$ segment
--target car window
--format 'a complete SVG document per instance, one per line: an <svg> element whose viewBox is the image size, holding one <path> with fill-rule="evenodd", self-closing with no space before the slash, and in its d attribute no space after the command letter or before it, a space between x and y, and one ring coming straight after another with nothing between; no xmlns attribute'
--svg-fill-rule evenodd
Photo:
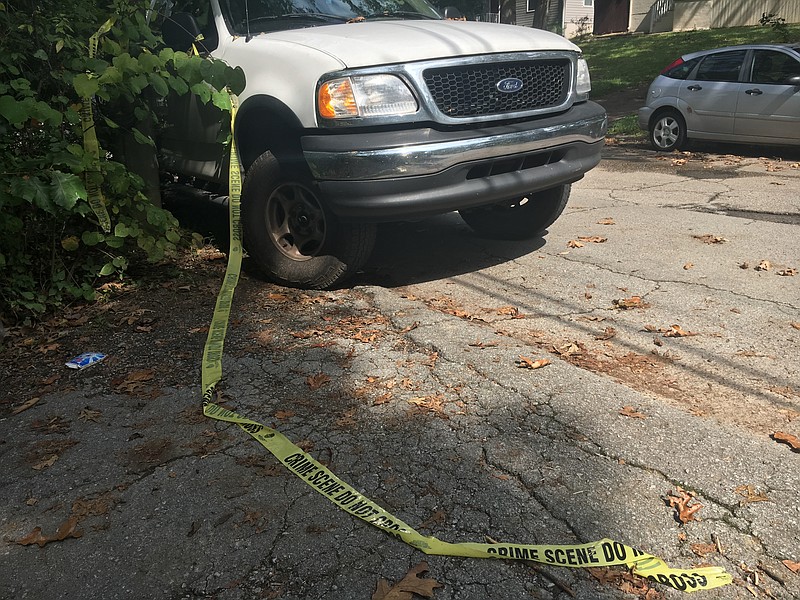
<svg viewBox="0 0 800 600"><path fill-rule="evenodd" d="M741 68L746 54L746 50L737 50L735 51L721 52L708 55L703 59L697 71L696 80L705 81L738 81Z"/></svg>
<svg viewBox="0 0 800 600"><path fill-rule="evenodd" d="M800 75L800 62L789 55L779 51L763 50L756 50L753 63L751 81L755 83L778 84L785 82L787 78Z"/></svg>
<svg viewBox="0 0 800 600"><path fill-rule="evenodd" d="M686 79L691 72L701 60L702 57L698 57L681 63L674 67L662 73L662 75L670 78L682 80Z"/></svg>

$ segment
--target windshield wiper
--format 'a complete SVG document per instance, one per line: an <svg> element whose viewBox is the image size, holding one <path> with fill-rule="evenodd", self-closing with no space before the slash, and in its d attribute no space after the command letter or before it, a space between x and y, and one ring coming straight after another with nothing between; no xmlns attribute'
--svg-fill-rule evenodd
<svg viewBox="0 0 800 600"><path fill-rule="evenodd" d="M306 19L314 21L326 21L345 22L350 18L332 14L299 12L297 13L289 13L278 15L263 15L252 18L249 20L250 24L267 21L267 22L285 20L302 19Z"/></svg>
<svg viewBox="0 0 800 600"><path fill-rule="evenodd" d="M382 17L395 18L413 18L436 19L436 17L413 11L386 11L373 13L365 16L366 20L374 19Z"/></svg>

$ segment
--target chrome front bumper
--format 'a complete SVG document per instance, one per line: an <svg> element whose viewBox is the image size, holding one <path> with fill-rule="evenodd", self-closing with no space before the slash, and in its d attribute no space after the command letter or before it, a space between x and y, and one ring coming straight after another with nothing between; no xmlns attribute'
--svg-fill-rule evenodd
<svg viewBox="0 0 800 600"><path fill-rule="evenodd" d="M303 153L328 208L342 219L354 221L384 221L405 220L487 205L532 194L536 192L577 181L600 161L607 121L605 110L594 102L585 102L555 116L467 130L414 129L399 131L304 136L302 140Z"/></svg>
<svg viewBox="0 0 800 600"><path fill-rule="evenodd" d="M578 142L591 144L603 140L607 127L606 112L599 106L591 101L574 106L560 115L512 124L452 132L442 132L430 129L418 129L395 132L303 137L303 155L317 181L360 181L428 175L441 172L458 164L506 157L545 150L558 146Z"/></svg>

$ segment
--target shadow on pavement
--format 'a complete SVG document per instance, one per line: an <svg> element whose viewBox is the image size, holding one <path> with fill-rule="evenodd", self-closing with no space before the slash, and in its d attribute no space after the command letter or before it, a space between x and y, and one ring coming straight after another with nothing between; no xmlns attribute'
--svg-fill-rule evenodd
<svg viewBox="0 0 800 600"><path fill-rule="evenodd" d="M436 280L474 272L513 260L542 248L547 243L543 237L512 241L495 240L478 236L466 225L455 212L415 222L381 224L379 231L376 246L370 259L363 269L350 284L355 285L379 285L385 287L394 287Z"/></svg>

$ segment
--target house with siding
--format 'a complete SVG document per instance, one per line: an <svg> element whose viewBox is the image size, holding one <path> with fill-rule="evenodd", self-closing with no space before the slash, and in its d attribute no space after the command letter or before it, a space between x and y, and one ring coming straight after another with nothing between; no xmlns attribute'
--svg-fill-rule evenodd
<svg viewBox="0 0 800 600"><path fill-rule="evenodd" d="M546 12L547 16L543 29L556 32L567 37L573 37L582 33L592 33L594 5L598 0L548 0ZM514 0L515 13L513 22L518 25L529 27L533 26L536 4L536 0ZM500 22L512 22L503 19L504 14L501 8Z"/></svg>
<svg viewBox="0 0 800 600"><path fill-rule="evenodd" d="M547 0L544 28L571 37L585 33L598 35L629 32L654 33L671 31L757 25L762 14L771 13L785 19L787 23L800 23L800 0ZM536 0L488 0L486 20L491 20L531 27L534 21Z"/></svg>

